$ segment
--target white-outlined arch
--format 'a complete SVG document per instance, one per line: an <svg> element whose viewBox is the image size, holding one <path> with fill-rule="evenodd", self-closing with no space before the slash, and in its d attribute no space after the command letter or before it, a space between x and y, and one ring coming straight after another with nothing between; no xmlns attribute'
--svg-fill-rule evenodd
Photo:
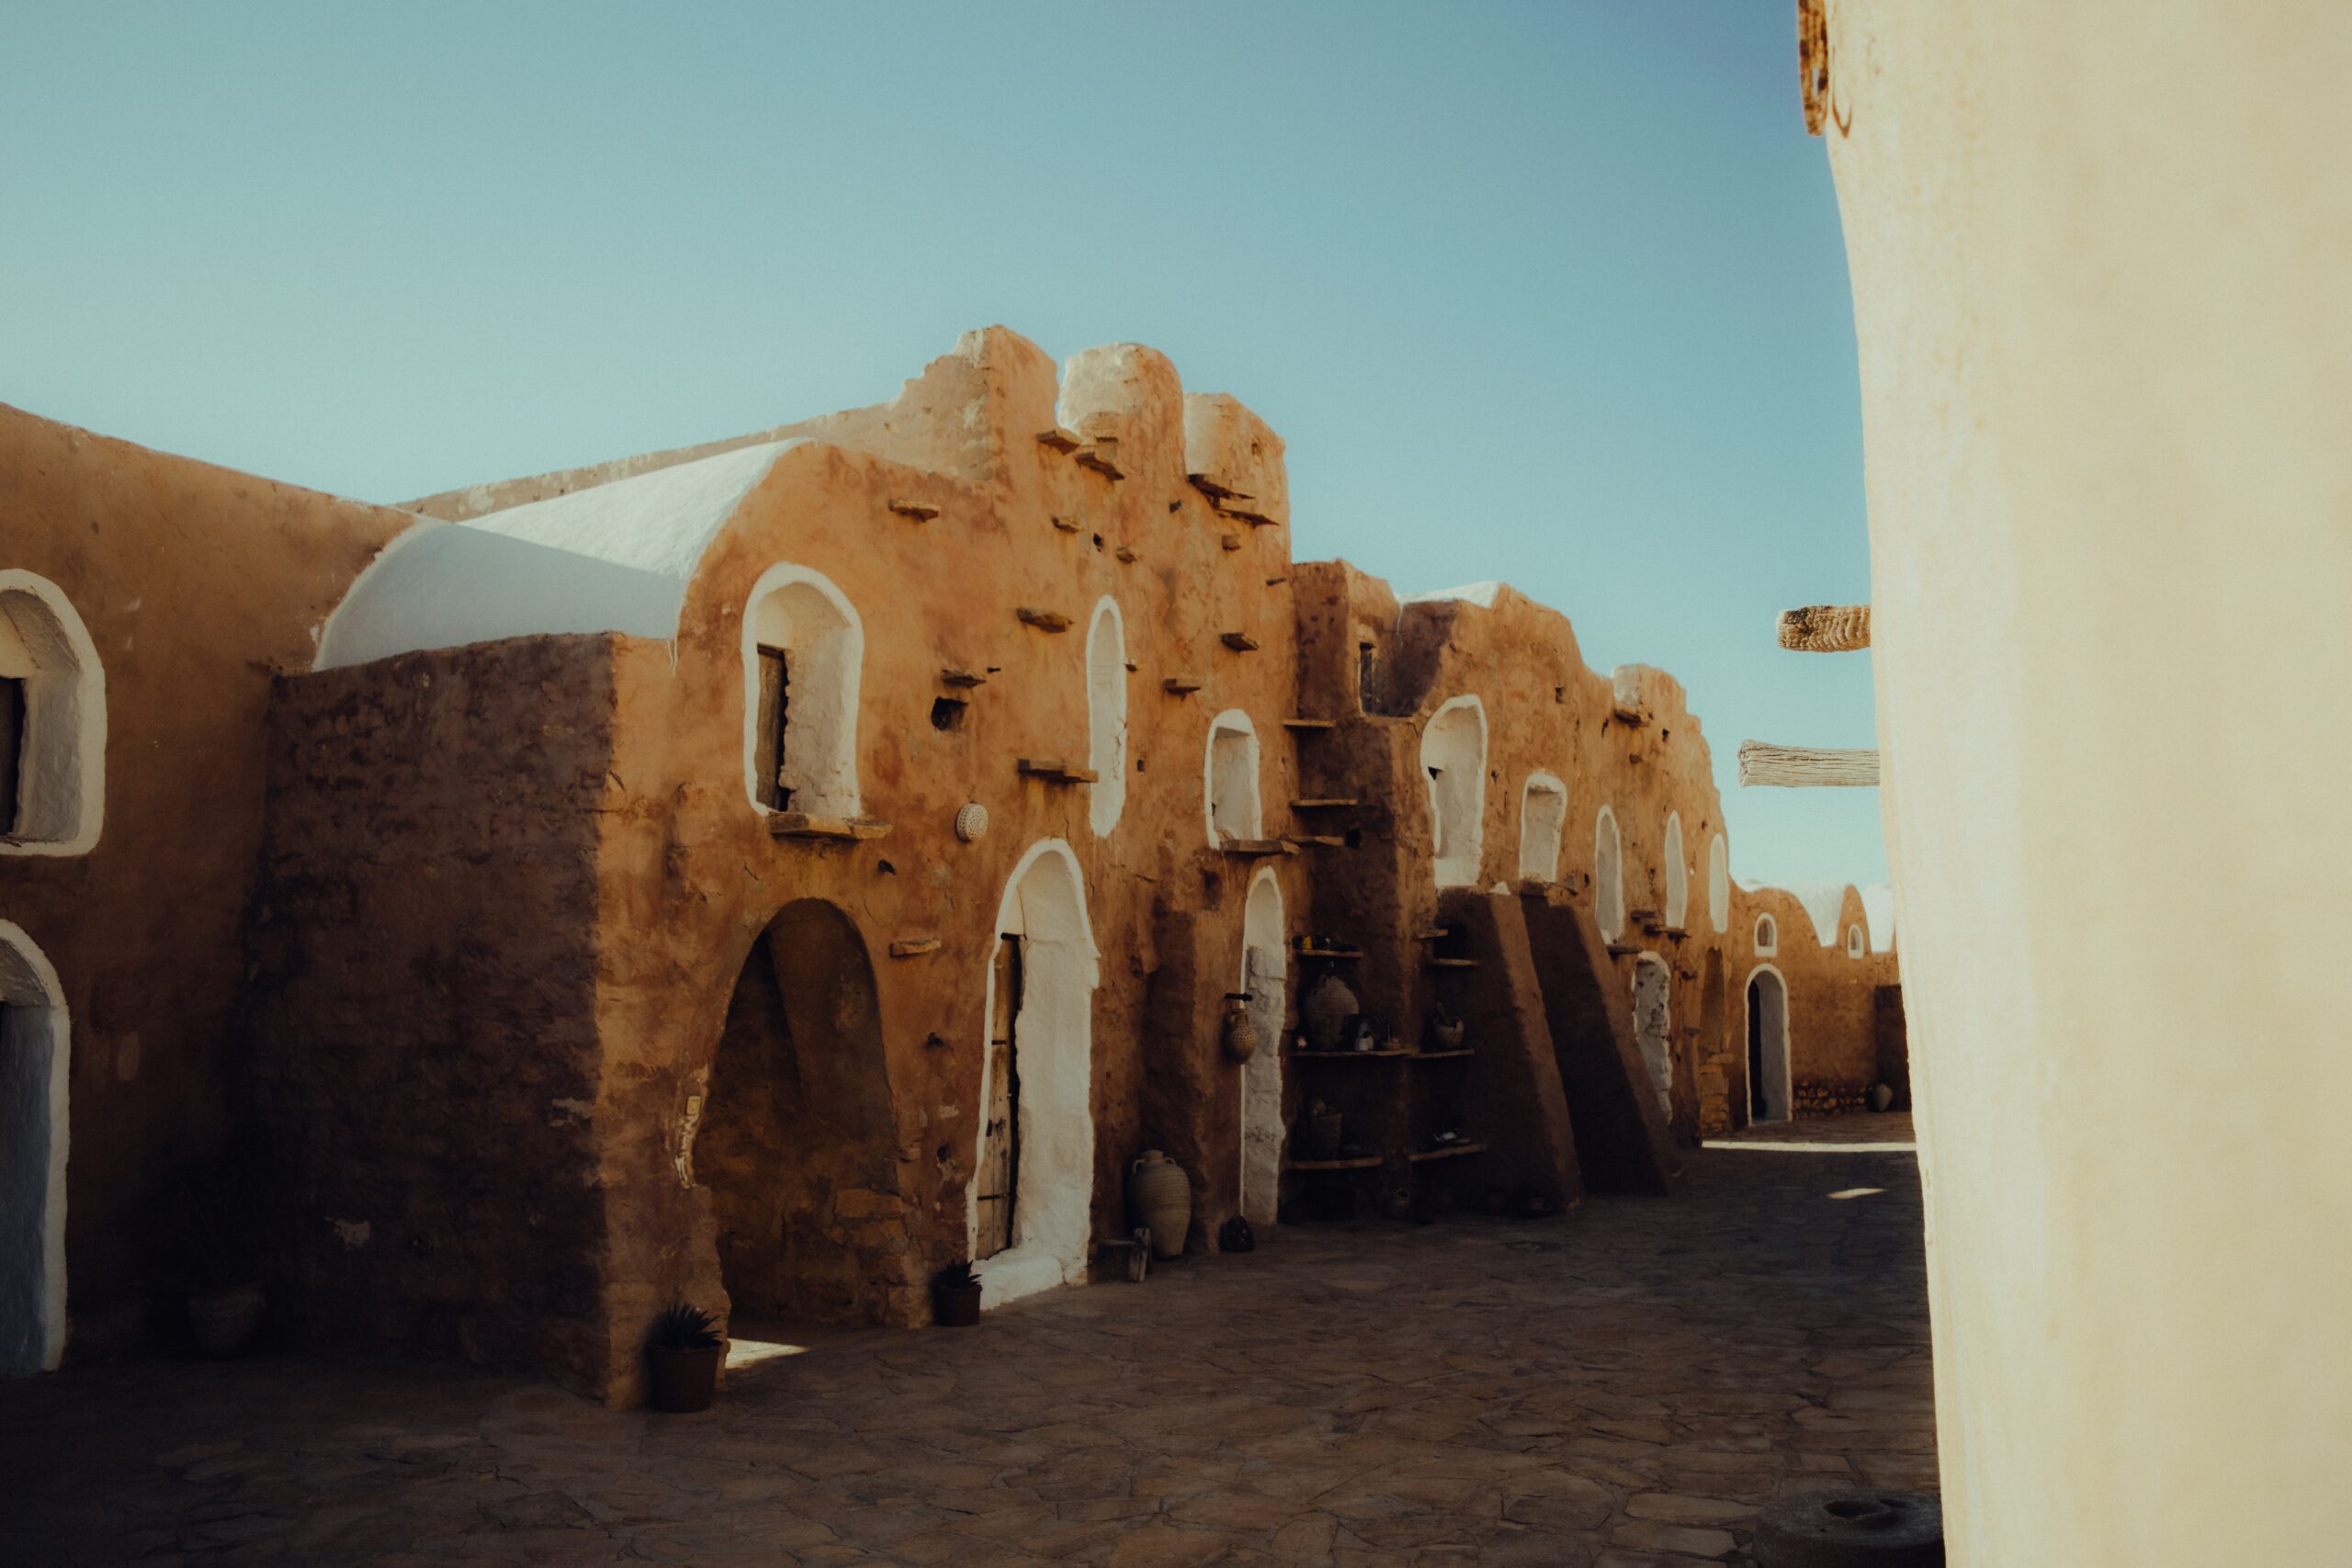
<svg viewBox="0 0 2352 1568"><path fill-rule="evenodd" d="M1094 1145L1091 1108L1091 1007L1100 972L1080 862L1066 840L1049 838L1029 847L1007 881L996 915L998 939L1021 941L1023 984L1013 1027L1020 1096L1012 1247L976 1264L989 1306L1083 1278L1091 1254ZM983 1066L975 1111L974 1169L984 1160L989 1081L986 1021L994 1016L996 964L991 942L979 1032ZM978 1182L967 1190L967 1253L978 1250Z"/></svg>
<svg viewBox="0 0 2352 1568"><path fill-rule="evenodd" d="M66 1168L69 1137L68 1078L70 1020L62 984L47 958L20 926L0 919L0 1375L25 1375L57 1368L66 1340Z"/></svg>
<svg viewBox="0 0 2352 1568"><path fill-rule="evenodd" d="M1689 896L1689 873L1686 860L1682 828L1679 813L1670 812L1667 820L1663 853L1665 924L1679 931L1684 927Z"/></svg>
<svg viewBox="0 0 2352 1568"><path fill-rule="evenodd" d="M1437 886L1469 886L1477 883L1481 863L1487 733L1482 701L1474 694L1450 698L1433 713L1423 731L1419 756L1429 792L1432 829L1432 868Z"/></svg>
<svg viewBox="0 0 2352 1568"><path fill-rule="evenodd" d="M1208 844L1220 848L1228 840L1258 840L1263 838L1263 814L1260 784L1260 740L1247 712L1230 708L1216 716L1210 726L1204 758L1204 808Z"/></svg>
<svg viewBox="0 0 2352 1568"><path fill-rule="evenodd" d="M1753 929L1753 952L1759 957L1776 956L1778 931L1776 917L1768 912L1759 912L1756 918Z"/></svg>
<svg viewBox="0 0 2352 1568"><path fill-rule="evenodd" d="M860 808L856 738L864 641L863 623L846 595L824 574L793 563L777 563L762 573L747 599L741 631L744 784L753 808L763 814L772 808L762 803L761 647L779 648L787 655L789 696L782 739L782 777L791 792L790 810L819 816L854 817Z"/></svg>
<svg viewBox="0 0 2352 1568"><path fill-rule="evenodd" d="M1596 814L1593 884L1595 921L1606 942L1617 942L1624 931L1626 916L1623 880L1622 838L1612 808L1604 803Z"/></svg>
<svg viewBox="0 0 2352 1568"><path fill-rule="evenodd" d="M1634 1030L1638 1050L1650 1074L1662 1115L1670 1120L1672 1113L1672 1030L1670 1007L1671 970L1666 961L1652 953L1643 953L1636 958L1632 977Z"/></svg>
<svg viewBox="0 0 2352 1568"><path fill-rule="evenodd" d="M1241 1070L1240 1193L1242 1213L1253 1225L1272 1225L1277 1216L1280 1173L1286 1124L1283 1111L1282 1036L1287 1011L1287 950L1284 903L1272 868L1261 865L1252 876L1244 913L1242 959L1238 989L1250 993L1250 1015L1260 1037L1257 1051Z"/></svg>
<svg viewBox="0 0 2352 1568"><path fill-rule="evenodd" d="M1566 784L1550 772L1532 772L1523 784L1521 810L1518 876L1521 878L1555 882L1568 803Z"/></svg>
<svg viewBox="0 0 2352 1568"><path fill-rule="evenodd" d="M1749 1082L1750 1114L1753 1121L1784 1121L1790 1118L1792 1095L1789 1006L1786 979L1775 964L1760 964L1752 968L1742 989Z"/></svg>
<svg viewBox="0 0 2352 1568"><path fill-rule="evenodd" d="M21 682L22 734L17 739L15 799L0 799L0 855L65 856L87 853L97 842L103 824L107 730L106 681L98 651L84 622L61 588L28 570L0 570L0 676Z"/></svg>
<svg viewBox="0 0 2352 1568"><path fill-rule="evenodd" d="M1867 944L1860 923L1849 924L1846 934L1845 944L1846 955L1850 959L1860 959L1866 955Z"/></svg>
<svg viewBox="0 0 2352 1568"><path fill-rule="evenodd" d="M1711 925L1715 933L1723 934L1728 931L1730 912L1730 879L1728 868L1727 841L1722 832L1712 836L1709 851L1708 881L1708 907Z"/></svg>
<svg viewBox="0 0 2352 1568"><path fill-rule="evenodd" d="M1090 622L1085 651L1089 728L1089 768L1097 777L1089 786L1089 824L1097 838L1110 834L1121 817L1126 787L1128 708L1127 676L1123 615L1114 598L1107 594L1099 600Z"/></svg>

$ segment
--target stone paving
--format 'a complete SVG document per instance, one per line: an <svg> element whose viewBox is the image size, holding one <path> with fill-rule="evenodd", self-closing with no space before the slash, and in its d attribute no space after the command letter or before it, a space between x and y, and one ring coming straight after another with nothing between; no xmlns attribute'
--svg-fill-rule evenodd
<svg viewBox="0 0 2352 1568"><path fill-rule="evenodd" d="M0 1559L17 1563L607 1563L1544 1564L1600 1567L1745 1561L1756 1508L1785 1485L1830 1479L1888 1488L1935 1484L1917 1179L1906 1155L1708 1149L1694 1154L1690 1193L1677 1200L1590 1200L1566 1217L1528 1223L1452 1216L1432 1226L1286 1227L1250 1255L1191 1259L1149 1280L1068 1289L994 1313L977 1330L855 1331L733 1370L714 1410L689 1417L608 1412L541 1384L439 1367L337 1363L311 1356L82 1369L0 1387Z"/></svg>

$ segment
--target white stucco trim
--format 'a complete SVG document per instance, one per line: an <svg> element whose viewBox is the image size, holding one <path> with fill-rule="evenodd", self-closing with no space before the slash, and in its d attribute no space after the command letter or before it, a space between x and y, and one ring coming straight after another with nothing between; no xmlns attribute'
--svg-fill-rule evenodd
<svg viewBox="0 0 2352 1568"><path fill-rule="evenodd" d="M1727 840L1723 833L1716 833L1711 839L1709 850L1708 882L1708 906L1710 921L1714 933L1725 934L1729 928L1731 886L1728 866Z"/></svg>
<svg viewBox="0 0 2352 1568"><path fill-rule="evenodd" d="M1865 956L1868 951L1868 945L1860 922L1849 924L1846 934L1845 952L1849 959L1860 959Z"/></svg>
<svg viewBox="0 0 2352 1568"><path fill-rule="evenodd" d="M1752 944L1755 954L1760 957L1777 955L1779 923L1775 916L1769 912L1758 912L1752 930Z"/></svg>
<svg viewBox="0 0 2352 1568"><path fill-rule="evenodd" d="M1115 599L1106 593L1099 600L1091 618L1085 650L1089 733L1089 769L1098 775L1088 788L1090 827L1097 838L1109 835L1120 819L1126 790L1128 699L1124 617Z"/></svg>
<svg viewBox="0 0 2352 1568"><path fill-rule="evenodd" d="M997 910L995 932L1023 942L1023 992L1014 1023L1015 1059L1019 1066L1018 1146L1012 1247L976 1263L985 1308L1084 1278L1091 1254L1094 1149L1091 1031L1093 993L1099 982L1099 957L1092 938L1080 863L1067 841L1051 838L1031 845L1009 876ZM989 1081L987 1021L994 1016L995 964L991 942L978 1032L981 1071L973 1136L975 1172L983 1161ZM978 1248L978 1184L967 1183L967 1257Z"/></svg>
<svg viewBox="0 0 2352 1568"><path fill-rule="evenodd" d="M1758 1121L1788 1121L1792 1113L1792 1025L1789 992L1784 975L1772 964L1759 964L1751 968L1740 989L1743 999L1743 1027L1740 1038L1744 1056L1749 1030L1747 1012L1755 1006L1753 987L1759 976L1769 976L1776 989L1777 1008L1768 995L1764 1009L1765 1098L1768 1107L1777 1104L1777 1113L1752 1118ZM1777 1014L1778 1029L1771 1027Z"/></svg>
<svg viewBox="0 0 2352 1568"><path fill-rule="evenodd" d="M0 837L0 856L70 856L86 853L98 842L104 818L107 716L105 671L96 644L65 592L51 581L24 569L0 570L0 673L25 680L26 720L18 787L22 837ZM11 825L0 820L0 835Z"/></svg>
<svg viewBox="0 0 2352 1568"><path fill-rule="evenodd" d="M1522 786L1520 818L1519 877L1556 882L1568 803L1566 786L1558 777L1545 771L1532 772ZM1537 796L1543 796L1546 804L1537 807Z"/></svg>
<svg viewBox="0 0 2352 1568"><path fill-rule="evenodd" d="M1260 1035L1257 1052L1240 1069L1239 1189L1241 1212L1254 1226L1276 1224L1281 1168L1286 1123L1283 1111L1283 1026L1287 1014L1287 951L1285 910L1279 882L1271 867L1261 866L1253 874L1245 905L1242 948L1236 989L1256 993L1248 1010Z"/></svg>
<svg viewBox="0 0 2352 1568"><path fill-rule="evenodd" d="M1686 858L1683 831L1679 813L1670 812L1666 824L1663 854L1664 888L1664 919L1667 925L1679 930L1684 926L1689 897L1689 869Z"/></svg>
<svg viewBox="0 0 2352 1568"><path fill-rule="evenodd" d="M860 812L857 737L864 639L863 622L846 595L824 574L794 563L776 563L763 572L748 595L740 630L743 778L747 802L763 817L770 811L758 801L758 647L783 646L792 656L785 740L786 772L793 777L791 811L849 818Z"/></svg>
<svg viewBox="0 0 2352 1568"><path fill-rule="evenodd" d="M31 1333L17 1344L0 1343L0 1376L54 1370L60 1363L67 1335L65 1225L69 1113L70 1019L62 986L53 966L20 926L0 919L0 997L39 1033L38 1037L0 1039L0 1050L46 1049L47 1062L31 1065L44 1125L0 1125L0 1160L29 1149L30 1134L46 1133L46 1150L35 1156L42 1183L39 1227L39 1269L32 1303L39 1319ZM14 1274L22 1267L19 1259L0 1258L0 1275ZM0 1286L11 1290L24 1282L19 1274Z"/></svg>
<svg viewBox="0 0 2352 1568"><path fill-rule="evenodd" d="M1263 815L1260 776L1261 762L1258 735L1246 711L1227 708L1212 719L1204 755L1204 816L1207 843L1213 848L1223 847L1217 816L1221 798L1238 825L1230 835L1238 839L1258 839L1263 837ZM1218 740L1221 735L1247 738L1228 748L1227 774L1220 778Z"/></svg>
<svg viewBox="0 0 2352 1568"><path fill-rule="evenodd" d="M1594 914L1597 926L1606 941L1615 943L1623 933L1626 921L1626 908L1623 892L1622 836L1611 807L1605 803L1597 809L1594 832Z"/></svg>
<svg viewBox="0 0 2352 1568"><path fill-rule="evenodd" d="M1473 694L1449 699L1434 711L1423 730L1419 754L1430 812L1433 878L1439 887L1475 886L1478 881L1483 852L1483 820L1487 776L1487 727L1482 701Z"/></svg>

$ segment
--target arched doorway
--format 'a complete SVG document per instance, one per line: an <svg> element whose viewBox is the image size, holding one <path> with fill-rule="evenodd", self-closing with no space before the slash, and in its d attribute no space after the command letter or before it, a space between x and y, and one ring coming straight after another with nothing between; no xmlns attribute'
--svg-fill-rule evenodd
<svg viewBox="0 0 2352 1568"><path fill-rule="evenodd" d="M754 941L736 981L711 1071L693 1168L696 1182L709 1191L719 1272L731 1303L731 1329L762 1321L871 1322L884 1317L891 1283L874 1259L902 1246L904 1221L873 1198L899 1190L891 1102L874 976L864 940L847 916L830 903L810 899L786 905Z"/></svg>
<svg viewBox="0 0 2352 1568"><path fill-rule="evenodd" d="M1792 1095L1788 1013L1785 982L1775 967L1761 964L1752 973L1747 987L1747 1038L1749 1116L1751 1122L1788 1120Z"/></svg>
<svg viewBox="0 0 2352 1568"><path fill-rule="evenodd" d="M1258 1051L1241 1070L1241 1211L1254 1226L1275 1223L1285 1122L1283 1105L1282 1036L1287 1008L1283 902L1272 869L1261 867L1254 876L1246 906L1240 988L1251 995L1249 1010L1259 1037Z"/></svg>
<svg viewBox="0 0 2352 1568"><path fill-rule="evenodd" d="M56 972L20 928L0 920L0 1375L23 1375L56 1368L65 1339L64 1179L68 1134L67 1105L68 1018Z"/></svg>
<svg viewBox="0 0 2352 1568"><path fill-rule="evenodd" d="M983 1286L983 1305L994 1305L1084 1276L1091 1248L1094 1150L1091 1109L1091 1000L1099 972L1078 862L1066 842L1053 839L1033 845L1019 863L1001 900L986 990L986 1044L980 1088L976 1171L967 1208L971 1249Z"/></svg>
<svg viewBox="0 0 2352 1568"><path fill-rule="evenodd" d="M56 855L86 853L97 840L103 811L107 719L104 674L95 645L77 613L56 585L27 570L0 570L0 855Z"/></svg>
<svg viewBox="0 0 2352 1568"><path fill-rule="evenodd" d="M1634 1019L1637 1047L1649 1072L1661 1113L1671 1121L1672 1111L1671 1023L1669 1007L1670 972L1666 963L1653 955L1644 954L1636 962L1634 977Z"/></svg>

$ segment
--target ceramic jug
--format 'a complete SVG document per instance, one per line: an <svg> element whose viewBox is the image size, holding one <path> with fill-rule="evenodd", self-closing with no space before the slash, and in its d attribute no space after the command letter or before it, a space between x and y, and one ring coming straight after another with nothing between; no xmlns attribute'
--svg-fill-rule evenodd
<svg viewBox="0 0 2352 1568"><path fill-rule="evenodd" d="M1192 1205L1189 1181L1182 1168L1159 1150L1148 1151L1131 1164L1128 1185L1128 1202L1131 1224L1149 1229L1153 1254L1159 1258L1172 1258L1182 1255L1189 1227Z"/></svg>

